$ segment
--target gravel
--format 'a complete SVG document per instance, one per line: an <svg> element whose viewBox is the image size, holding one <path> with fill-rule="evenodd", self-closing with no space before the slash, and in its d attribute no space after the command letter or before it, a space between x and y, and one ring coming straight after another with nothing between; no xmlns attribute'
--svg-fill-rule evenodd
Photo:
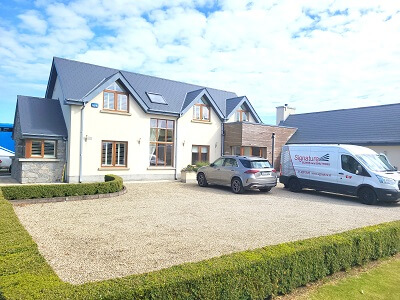
<svg viewBox="0 0 400 300"><path fill-rule="evenodd" d="M38 204L14 207L18 217L37 243L40 251L61 279L74 284L107 279L157 270L186 262L193 262L234 252L257 248L268 245L340 232L359 227L400 219L400 204L383 204L376 206L369 206L361 204L354 198L310 191L294 194L278 186L268 193L250 192L240 195L236 195L230 192L229 188L219 187L201 188L194 184L185 184L177 182L152 182L150 183L127 183L128 192L122 196L114 198L69 202Z"/></svg>

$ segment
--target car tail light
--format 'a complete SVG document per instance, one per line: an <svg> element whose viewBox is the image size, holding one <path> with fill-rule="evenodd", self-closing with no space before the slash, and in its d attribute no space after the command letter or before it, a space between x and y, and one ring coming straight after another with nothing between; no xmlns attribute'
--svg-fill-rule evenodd
<svg viewBox="0 0 400 300"><path fill-rule="evenodd" d="M0 158L0 163L2 163L2 160Z"/></svg>
<svg viewBox="0 0 400 300"><path fill-rule="evenodd" d="M272 173L276 173L277 172L274 168L272 171Z"/></svg>
<svg viewBox="0 0 400 300"><path fill-rule="evenodd" d="M246 171L243 173L250 174L255 174L259 172L260 171L255 169L251 169Z"/></svg>

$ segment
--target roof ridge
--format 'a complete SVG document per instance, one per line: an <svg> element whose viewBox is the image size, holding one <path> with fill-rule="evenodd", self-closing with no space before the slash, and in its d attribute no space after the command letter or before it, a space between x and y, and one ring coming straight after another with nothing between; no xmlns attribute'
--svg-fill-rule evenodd
<svg viewBox="0 0 400 300"><path fill-rule="evenodd" d="M314 114L324 113L342 111L354 110L363 109L374 108L378 107L389 106L400 105L400 103L392 103L390 104L384 104L372 106L367 106L351 108L347 108L331 110L321 111L316 112L300 113L295 113L288 116L288 118L291 116L305 115Z"/></svg>
<svg viewBox="0 0 400 300"><path fill-rule="evenodd" d="M35 96L21 95L17 95L17 99L21 97L27 98L31 98L43 100L49 100L58 101L60 100L50 98L40 97Z"/></svg>
<svg viewBox="0 0 400 300"><path fill-rule="evenodd" d="M199 85L181 81L175 80L159 77L152 75L143 74L135 72L118 69L108 67L80 61L76 60L69 59L57 57L53 58L63 60L90 65L92 66L104 68L117 71L118 72L124 72L133 74L143 76L164 80L177 83L189 85L201 88L206 88L224 92L231 93L236 95L236 93L234 92L216 88L208 87L204 85Z"/></svg>

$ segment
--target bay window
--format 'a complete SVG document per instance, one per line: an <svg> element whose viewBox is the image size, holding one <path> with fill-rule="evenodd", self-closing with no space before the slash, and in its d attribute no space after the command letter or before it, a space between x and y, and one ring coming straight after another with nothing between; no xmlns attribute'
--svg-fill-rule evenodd
<svg viewBox="0 0 400 300"><path fill-rule="evenodd" d="M149 154L150 166L173 166L174 141L174 120L158 119L150 119L150 143Z"/></svg>
<svg viewBox="0 0 400 300"><path fill-rule="evenodd" d="M127 142L107 141L102 141L102 145L101 164L102 167L126 167L127 165Z"/></svg>

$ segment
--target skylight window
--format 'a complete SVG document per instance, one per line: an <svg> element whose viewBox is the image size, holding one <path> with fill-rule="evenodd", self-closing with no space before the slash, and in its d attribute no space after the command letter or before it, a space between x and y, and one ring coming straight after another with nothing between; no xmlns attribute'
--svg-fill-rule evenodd
<svg viewBox="0 0 400 300"><path fill-rule="evenodd" d="M166 100L164 99L162 95L154 93L146 92L147 95L152 103L165 104L167 104Z"/></svg>

